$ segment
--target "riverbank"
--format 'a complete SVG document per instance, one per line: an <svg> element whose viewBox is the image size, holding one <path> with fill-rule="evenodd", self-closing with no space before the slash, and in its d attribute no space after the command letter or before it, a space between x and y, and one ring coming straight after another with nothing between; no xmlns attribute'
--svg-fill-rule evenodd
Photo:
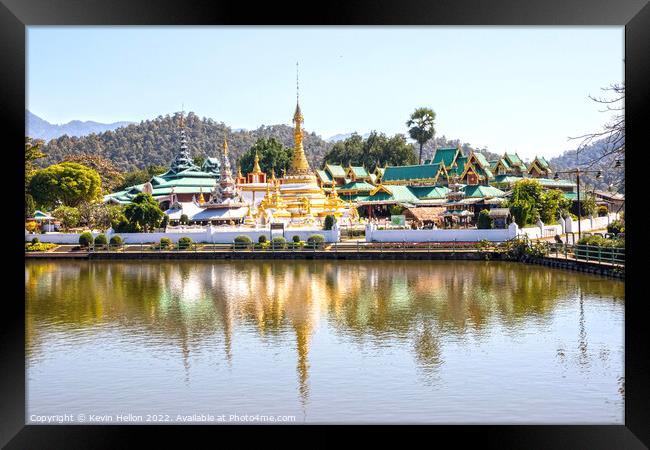
<svg viewBox="0 0 650 450"><path fill-rule="evenodd" d="M521 262L527 264L533 264L621 279L625 278L624 267L617 265L557 257L538 257L526 256L520 260L513 260L502 252L471 249L444 250L412 249L356 250L352 249L336 250L312 250L290 251L285 250L269 251L235 251L231 250L213 251L144 251L110 252L104 251L84 252L80 251L60 253L54 252L26 252L26 259L85 260L248 260L272 260L276 259L287 260L427 260L474 261L487 260Z"/></svg>

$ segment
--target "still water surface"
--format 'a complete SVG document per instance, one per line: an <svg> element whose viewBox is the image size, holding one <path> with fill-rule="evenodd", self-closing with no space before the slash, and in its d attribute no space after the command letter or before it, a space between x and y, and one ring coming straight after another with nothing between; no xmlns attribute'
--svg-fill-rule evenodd
<svg viewBox="0 0 650 450"><path fill-rule="evenodd" d="M338 423L624 423L624 283L590 275L511 263L487 262L276 261L206 262L82 262L27 262L26 271L27 421L34 415L70 414L127 415L159 415L175 422L179 415L240 415L295 416L295 422Z"/></svg>

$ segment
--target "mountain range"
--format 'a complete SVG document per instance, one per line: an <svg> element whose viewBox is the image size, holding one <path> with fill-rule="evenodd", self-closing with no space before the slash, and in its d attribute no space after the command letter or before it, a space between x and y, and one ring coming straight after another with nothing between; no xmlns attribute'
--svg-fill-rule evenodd
<svg viewBox="0 0 650 450"><path fill-rule="evenodd" d="M131 124L132 122L123 121L108 124L91 121L86 121L74 120L64 124L53 124L41 118L25 109L25 127L26 135L38 139L42 139L46 141L65 135L79 137L88 135L93 133L97 134L102 132L111 130Z"/></svg>

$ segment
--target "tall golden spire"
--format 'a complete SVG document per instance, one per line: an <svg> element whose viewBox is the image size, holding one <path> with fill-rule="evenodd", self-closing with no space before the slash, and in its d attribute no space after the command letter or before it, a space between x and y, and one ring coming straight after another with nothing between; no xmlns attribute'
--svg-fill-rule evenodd
<svg viewBox="0 0 650 450"><path fill-rule="evenodd" d="M228 156L228 154L229 148L228 150L228 145L226 137L224 137L223 148L223 153L225 158L229 157Z"/></svg>
<svg viewBox="0 0 650 450"><path fill-rule="evenodd" d="M304 122L304 118L301 112L299 101L298 65L296 62L297 78L296 77L297 86L297 102L293 120L294 125L295 123L294 136L294 153L289 175L305 175L312 173L305 155L303 145L303 138L302 123Z"/></svg>
<svg viewBox="0 0 650 450"><path fill-rule="evenodd" d="M257 150L255 153L253 173L260 173L262 172L259 164L259 158Z"/></svg>

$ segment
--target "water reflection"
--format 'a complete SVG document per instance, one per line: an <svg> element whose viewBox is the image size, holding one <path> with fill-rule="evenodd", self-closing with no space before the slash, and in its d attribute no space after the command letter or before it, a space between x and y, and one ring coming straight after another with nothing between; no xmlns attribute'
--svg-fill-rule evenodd
<svg viewBox="0 0 650 450"><path fill-rule="evenodd" d="M338 340L360 348L392 346L396 343L407 344L414 362L424 376L432 379L445 363L444 342L463 342L470 338L476 346L498 327L511 336L523 332L531 322L543 327L563 304L579 297L580 311L576 336L580 365L589 364L583 297L601 297L607 301L623 303L624 283L591 276L511 263L479 262L322 262L152 262L31 262L26 265L26 344L28 359L35 363L41 358L42 342L53 332L80 333L111 329L153 348L163 343L178 348L182 355L186 383L190 382L191 355L206 341L218 340L225 361L232 366L234 338L239 331L253 332L263 341L282 347L288 337L293 343L298 392L304 408L310 397L310 349L316 330L323 326ZM561 344L556 357L563 359L568 348Z"/></svg>

